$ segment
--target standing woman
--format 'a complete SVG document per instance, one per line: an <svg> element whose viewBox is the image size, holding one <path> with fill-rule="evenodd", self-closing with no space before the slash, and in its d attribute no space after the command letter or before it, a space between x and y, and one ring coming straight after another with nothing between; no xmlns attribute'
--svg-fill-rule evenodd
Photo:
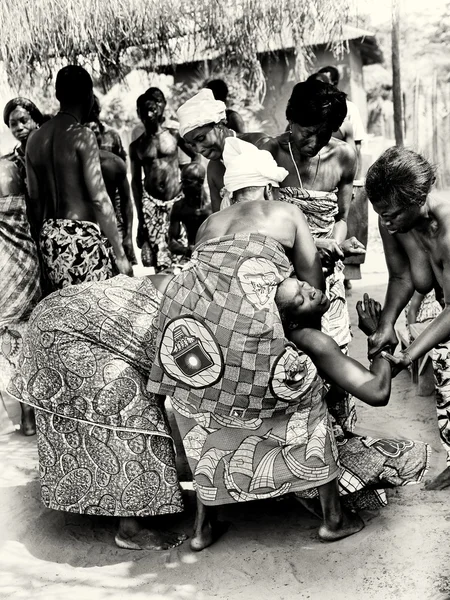
<svg viewBox="0 0 450 600"><path fill-rule="evenodd" d="M30 133L39 127L45 119L34 103L25 98L18 97L8 102L4 108L3 120L19 143L13 151L0 159L0 271L2 290L0 297L0 400L13 422L17 416L15 403L7 393L6 388L13 373L16 368L29 315L42 296L38 253L30 228L27 216L26 194L25 148ZM21 428L24 435L35 435L34 410L21 403Z"/></svg>

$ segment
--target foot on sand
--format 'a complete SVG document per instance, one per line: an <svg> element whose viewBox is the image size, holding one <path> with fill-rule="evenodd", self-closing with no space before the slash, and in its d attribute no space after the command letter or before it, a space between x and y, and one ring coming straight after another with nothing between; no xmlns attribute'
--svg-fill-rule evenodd
<svg viewBox="0 0 450 600"><path fill-rule="evenodd" d="M442 490L450 486L450 467L447 467L443 472L438 475L432 480L425 484L424 489L429 491L436 490Z"/></svg>
<svg viewBox="0 0 450 600"><path fill-rule="evenodd" d="M24 404L22 407L21 426L21 430L24 436L31 436L36 434L36 426L34 410L29 407L24 408Z"/></svg>
<svg viewBox="0 0 450 600"><path fill-rule="evenodd" d="M322 542L333 542L350 536L362 530L365 525L361 518L355 513L347 511L343 511L341 520L335 524L331 523L332 522L324 523L319 529L319 537Z"/></svg>
<svg viewBox="0 0 450 600"><path fill-rule="evenodd" d="M182 544L187 538L186 534L171 532L157 532L143 529L138 533L130 537L126 537L118 532L115 538L115 542L118 547L126 549L137 550L149 550L162 551L174 548Z"/></svg>
<svg viewBox="0 0 450 600"><path fill-rule="evenodd" d="M211 545L221 537L229 528L229 523L218 521L210 522L212 521L205 521L201 527L196 528L190 544L191 551L197 552L201 551Z"/></svg>
<svg viewBox="0 0 450 600"><path fill-rule="evenodd" d="M145 549L161 551L170 549L178 546L188 538L184 533L166 532L144 529L140 525L137 519L131 518L121 518L119 524L119 528L115 538L115 542L118 547L126 549L139 550Z"/></svg>

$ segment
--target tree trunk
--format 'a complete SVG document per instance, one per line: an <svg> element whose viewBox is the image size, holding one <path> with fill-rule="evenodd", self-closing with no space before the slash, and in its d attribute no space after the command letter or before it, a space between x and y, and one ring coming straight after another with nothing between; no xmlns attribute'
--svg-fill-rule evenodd
<svg viewBox="0 0 450 600"><path fill-rule="evenodd" d="M399 0L392 0L392 60L393 82L393 94L394 116L394 126L396 145L400 147L404 146L403 127L403 118L402 95L401 87L400 64L400 50L399 46L400 30L400 15Z"/></svg>

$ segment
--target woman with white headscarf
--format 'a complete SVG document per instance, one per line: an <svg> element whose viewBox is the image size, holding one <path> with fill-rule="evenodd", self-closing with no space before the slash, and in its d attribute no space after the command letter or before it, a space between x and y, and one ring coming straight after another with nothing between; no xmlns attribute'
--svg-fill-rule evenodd
<svg viewBox="0 0 450 600"><path fill-rule="evenodd" d="M255 144L267 137L265 133L261 132L238 134L226 126L226 105L221 101L215 99L213 93L210 89L203 89L182 105L176 113L180 124L179 133L197 152L209 160L207 174L213 213L217 212L220 208L223 197L227 195L223 180L225 169L223 158L223 153L226 139L236 137L250 143Z"/></svg>

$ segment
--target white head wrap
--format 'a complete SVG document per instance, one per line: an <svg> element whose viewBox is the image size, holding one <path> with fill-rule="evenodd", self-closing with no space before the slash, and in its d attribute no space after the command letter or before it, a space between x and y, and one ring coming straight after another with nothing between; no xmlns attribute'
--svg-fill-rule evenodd
<svg viewBox="0 0 450 600"><path fill-rule="evenodd" d="M213 93L210 89L205 88L187 101L177 110L177 114L180 125L179 132L182 138L187 133L199 127L212 123L217 123L226 118L226 105L221 101L215 100Z"/></svg>
<svg viewBox="0 0 450 600"><path fill-rule="evenodd" d="M232 192L251 186L260 187L265 186L269 183L276 187L279 187L279 183L287 177L288 173L286 169L279 167L270 153L264 150L260 150L251 144L234 137L228 137L225 141L223 156L223 160L226 170L224 177L224 185L227 191Z"/></svg>

